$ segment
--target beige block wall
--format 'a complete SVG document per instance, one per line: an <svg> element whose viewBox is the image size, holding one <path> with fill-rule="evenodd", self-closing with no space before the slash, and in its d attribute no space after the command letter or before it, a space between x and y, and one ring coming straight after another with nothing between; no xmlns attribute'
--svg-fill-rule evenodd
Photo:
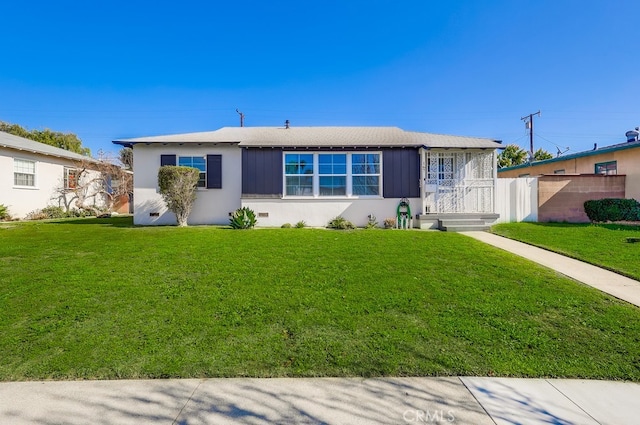
<svg viewBox="0 0 640 425"><path fill-rule="evenodd" d="M617 175L626 175L625 192L627 198L635 199L640 201L640 147L620 150L614 152L604 153L561 161L556 161L502 172L498 171L498 178L514 177L518 177L523 174L528 174L532 176L551 174L558 170L564 170L565 174L593 174L595 171L595 164L604 162L617 161Z"/></svg>
<svg viewBox="0 0 640 425"><path fill-rule="evenodd" d="M590 222L583 208L584 201L608 198L625 198L626 175L612 175L608 176L590 174L592 175L548 175L540 176L538 180L538 222L545 222L570 222L575 223Z"/></svg>

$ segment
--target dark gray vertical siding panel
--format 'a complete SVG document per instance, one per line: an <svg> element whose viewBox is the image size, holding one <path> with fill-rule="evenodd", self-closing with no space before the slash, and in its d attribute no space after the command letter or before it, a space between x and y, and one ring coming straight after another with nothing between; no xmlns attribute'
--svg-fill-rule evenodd
<svg viewBox="0 0 640 425"><path fill-rule="evenodd" d="M242 152L242 195L282 195L282 149L261 148L254 149L246 148Z"/></svg>
<svg viewBox="0 0 640 425"><path fill-rule="evenodd" d="M383 150L383 197L388 198L419 197L419 154L417 149L411 148L398 148L396 149L387 149Z"/></svg>

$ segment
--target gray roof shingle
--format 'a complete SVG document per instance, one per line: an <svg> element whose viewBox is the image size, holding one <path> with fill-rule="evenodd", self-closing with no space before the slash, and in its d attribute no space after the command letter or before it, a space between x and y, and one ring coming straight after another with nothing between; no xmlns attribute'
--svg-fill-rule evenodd
<svg viewBox="0 0 640 425"><path fill-rule="evenodd" d="M10 148L17 150L41 154L51 156L76 160L92 160L90 157L81 155L73 152L28 139L0 131L0 147Z"/></svg>
<svg viewBox="0 0 640 425"><path fill-rule="evenodd" d="M457 136L405 131L397 127L292 127L288 128L280 127L224 127L215 131L155 136L116 140L112 142L124 146L130 146L139 143L236 143L241 146L250 147L403 147L414 147L423 146L429 148L502 148L501 142L493 139Z"/></svg>

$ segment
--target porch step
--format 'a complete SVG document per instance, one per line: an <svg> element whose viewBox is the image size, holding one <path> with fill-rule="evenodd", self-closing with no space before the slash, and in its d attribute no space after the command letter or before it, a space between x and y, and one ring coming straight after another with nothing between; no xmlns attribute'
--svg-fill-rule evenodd
<svg viewBox="0 0 640 425"><path fill-rule="evenodd" d="M440 229L443 231L454 232L477 231L484 231L489 230L491 226L483 223L479 223L477 224L451 224L441 225Z"/></svg>
<svg viewBox="0 0 640 425"><path fill-rule="evenodd" d="M426 228L439 229L443 231L457 232L470 231L483 231L488 230L493 223L499 218L499 214L485 213L472 213L466 214L462 213L442 213L440 214L425 214L419 216L420 224L420 228Z"/></svg>

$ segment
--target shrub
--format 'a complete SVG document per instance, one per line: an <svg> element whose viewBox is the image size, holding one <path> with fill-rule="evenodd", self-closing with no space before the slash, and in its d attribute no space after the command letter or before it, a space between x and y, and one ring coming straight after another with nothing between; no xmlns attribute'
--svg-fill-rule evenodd
<svg viewBox="0 0 640 425"><path fill-rule="evenodd" d="M295 224L296 229L297 228L305 228L306 226L306 222L303 220L300 221Z"/></svg>
<svg viewBox="0 0 640 425"><path fill-rule="evenodd" d="M337 216L329 222L327 227L332 229L345 230L356 229L355 225L341 216Z"/></svg>
<svg viewBox="0 0 640 425"><path fill-rule="evenodd" d="M396 226L396 219L395 217L392 217L384 219L384 228L387 229L395 228Z"/></svg>
<svg viewBox="0 0 640 425"><path fill-rule="evenodd" d="M283 228L290 228L293 226L289 223L285 223L280 227Z"/></svg>
<svg viewBox="0 0 640 425"><path fill-rule="evenodd" d="M50 217L48 215L41 210L35 210L30 212L25 216L26 221L27 220L42 220L47 219Z"/></svg>
<svg viewBox="0 0 640 425"><path fill-rule="evenodd" d="M7 221L11 220L11 215L10 217L9 211L7 206L3 204L0 204L0 221Z"/></svg>
<svg viewBox="0 0 640 425"><path fill-rule="evenodd" d="M376 216L372 214L368 215L368 221L366 227L366 229L374 229L378 227L378 222Z"/></svg>
<svg viewBox="0 0 640 425"><path fill-rule="evenodd" d="M168 209L175 214L179 226L186 226L188 217L190 214L196 198L196 190L199 177L199 170L191 167L175 166L161 166L158 172L158 183L161 195Z"/></svg>
<svg viewBox="0 0 640 425"><path fill-rule="evenodd" d="M68 216L64 209L62 207L56 206L48 206L39 211L43 214L46 215L46 218L51 219L64 218Z"/></svg>
<svg viewBox="0 0 640 425"><path fill-rule="evenodd" d="M598 200L589 200L584 203L584 209L587 215L592 222L621 221L636 221L640 220L640 203L633 199L606 198Z"/></svg>
<svg viewBox="0 0 640 425"><path fill-rule="evenodd" d="M235 210L230 219L230 226L234 229L251 229L256 225L257 221L254 211L246 207Z"/></svg>

